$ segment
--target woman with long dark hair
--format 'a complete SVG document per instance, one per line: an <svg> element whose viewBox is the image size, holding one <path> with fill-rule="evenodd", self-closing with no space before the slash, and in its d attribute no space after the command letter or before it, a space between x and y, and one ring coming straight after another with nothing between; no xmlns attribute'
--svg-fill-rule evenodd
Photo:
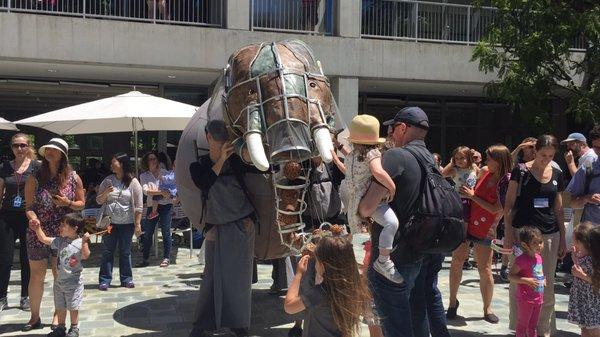
<svg viewBox="0 0 600 337"><path fill-rule="evenodd" d="M492 273L492 262L493 252L489 244L495 236L497 226L502 214L502 205L499 198L500 190L504 189L508 183L508 179L512 166L511 153L505 145L492 145L486 151L486 166L481 170L482 174L475 186L463 185L460 190L461 196L469 200L470 206L468 220L468 239L453 252L449 278L450 284L450 293L449 306L447 312L447 318L452 319L456 317L459 304L457 296L462 277L462 268L469 255L469 244L474 243L473 247L480 279L479 285L482 297L483 306L483 316L485 320L493 324L498 323L498 318L493 312L491 308L494 286L494 281Z"/></svg>
<svg viewBox="0 0 600 337"><path fill-rule="evenodd" d="M104 235L102 239L103 247L102 258L99 275L99 290L104 291L108 290L112 280L112 273L115 251L119 246L119 260L120 286L128 288L134 288L131 260L131 246L134 233L137 237L141 236L142 189L140 184L134 175L129 156L124 153L116 153L111 160L111 169L113 173L104 179L100 185L97 200L98 204L105 204L104 216L109 216L112 227L111 232Z"/></svg>
<svg viewBox="0 0 600 337"><path fill-rule="evenodd" d="M8 306L7 295L16 238L20 241L21 293L20 306L21 310L29 310L28 286L30 273L27 252L26 237L28 225L28 221L25 214L24 187L29 176L35 173L39 167L39 161L37 161L35 150L28 135L21 133L17 133L11 139L11 147L14 156L13 160L3 162L0 166L0 200L4 199L0 213L0 313Z"/></svg>
<svg viewBox="0 0 600 337"><path fill-rule="evenodd" d="M549 336L556 331L555 314L554 278L558 257L563 258L566 252L565 230L561 194L565 187L562 172L552 166L552 161L558 147L558 142L554 136L548 135L542 135L535 142L535 156L533 160L519 165L513 169L506 197L506 202L504 210L505 232L504 247L512 247L516 242L516 229L528 226L534 227L540 230L543 237L542 264L547 286L544 289L543 303L537 328L538 336ZM516 286L512 282L509 289L510 319L510 329L516 329L517 305L515 298Z"/></svg>
<svg viewBox="0 0 600 337"><path fill-rule="evenodd" d="M36 173L29 176L25 185L25 199L26 215L29 221L30 228L27 234L27 248L30 270L29 292L31 309L31 317L29 323L23 327L23 331L42 328L40 317L40 309L43 293L44 281L49 258L55 279L57 274L57 262L55 254L48 246L38 240L36 233L31 229L40 226L48 236L56 237L60 236L59 229L61 220L65 214L83 209L85 205L83 186L81 179L72 169L68 162L68 145L62 138L54 138L39 149L39 153L43 157L41 167ZM59 323L55 314L52 325Z"/></svg>

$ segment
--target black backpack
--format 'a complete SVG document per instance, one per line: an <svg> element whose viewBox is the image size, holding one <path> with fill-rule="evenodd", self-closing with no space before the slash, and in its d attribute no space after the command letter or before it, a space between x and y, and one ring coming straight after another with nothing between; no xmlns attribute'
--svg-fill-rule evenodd
<svg viewBox="0 0 600 337"><path fill-rule="evenodd" d="M467 231L467 225L463 219L462 203L459 195L450 182L443 178L439 170L432 161L428 160L410 147L403 147L417 160L422 172L420 196L415 205L414 211L404 226L403 238L413 251L419 253L448 253L454 251L466 239Z"/></svg>

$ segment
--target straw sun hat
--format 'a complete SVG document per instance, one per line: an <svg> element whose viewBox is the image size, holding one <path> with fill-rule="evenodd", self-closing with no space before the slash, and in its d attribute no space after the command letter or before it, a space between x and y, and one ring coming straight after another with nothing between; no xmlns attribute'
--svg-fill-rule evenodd
<svg viewBox="0 0 600 337"><path fill-rule="evenodd" d="M60 138L53 138L46 144L39 148L39 154L43 157L45 153L45 149L48 148L53 148L58 150L63 153L67 158L68 156L68 151L69 147L67 142L64 140Z"/></svg>
<svg viewBox="0 0 600 337"><path fill-rule="evenodd" d="M348 141L352 143L366 145L375 145L385 143L386 139L384 138L380 138L379 135L380 124L378 120L374 117L370 115L362 114L354 117L350 124Z"/></svg>

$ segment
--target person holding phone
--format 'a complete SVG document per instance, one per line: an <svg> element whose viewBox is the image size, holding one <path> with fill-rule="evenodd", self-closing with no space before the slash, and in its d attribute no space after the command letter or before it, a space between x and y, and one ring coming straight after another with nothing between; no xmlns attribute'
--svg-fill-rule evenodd
<svg viewBox="0 0 600 337"><path fill-rule="evenodd" d="M43 294L45 274L50 259L53 274L56 279L57 272L57 263L56 256L50 248L39 241L33 229L39 225L46 234L53 237L59 236L59 228L61 220L66 214L83 209L85 205L85 201L82 180L71 167L68 161L68 144L62 138L54 138L39 149L39 153L42 157L42 163L40 169L34 174L29 176L25 185L25 200L26 214L30 227L27 234L27 250L29 259L30 273L29 292L31 311L30 321L23 327L22 331L29 331L33 329L39 329L43 327L40 318L40 308ZM57 327L58 321L55 313L52 324Z"/></svg>
<svg viewBox="0 0 600 337"><path fill-rule="evenodd" d="M119 274L120 286L128 288L134 288L131 258L131 246L134 233L138 239L142 233L141 222L143 205L142 198L142 188L139 182L135 177L129 156L125 153L116 153L111 160L111 169L114 174L110 175L104 179L99 188L99 192L96 200L98 204L105 204L106 209L104 215L109 216L113 231L102 236L103 251L99 274L99 283L98 290L107 291L112 281L112 274L115 254L118 246L119 264Z"/></svg>

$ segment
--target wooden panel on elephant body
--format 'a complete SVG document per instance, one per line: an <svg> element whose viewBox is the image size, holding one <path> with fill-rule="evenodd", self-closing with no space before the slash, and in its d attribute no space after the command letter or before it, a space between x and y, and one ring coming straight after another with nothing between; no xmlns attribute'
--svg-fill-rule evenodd
<svg viewBox="0 0 600 337"><path fill-rule="evenodd" d="M282 244L280 235L278 231L279 227L277 223L277 214L275 204L275 190L272 182L271 175L253 174L247 174L245 181L249 194L258 213L259 225L256 229L255 248L255 256L260 259L274 259L291 255L290 249Z"/></svg>

